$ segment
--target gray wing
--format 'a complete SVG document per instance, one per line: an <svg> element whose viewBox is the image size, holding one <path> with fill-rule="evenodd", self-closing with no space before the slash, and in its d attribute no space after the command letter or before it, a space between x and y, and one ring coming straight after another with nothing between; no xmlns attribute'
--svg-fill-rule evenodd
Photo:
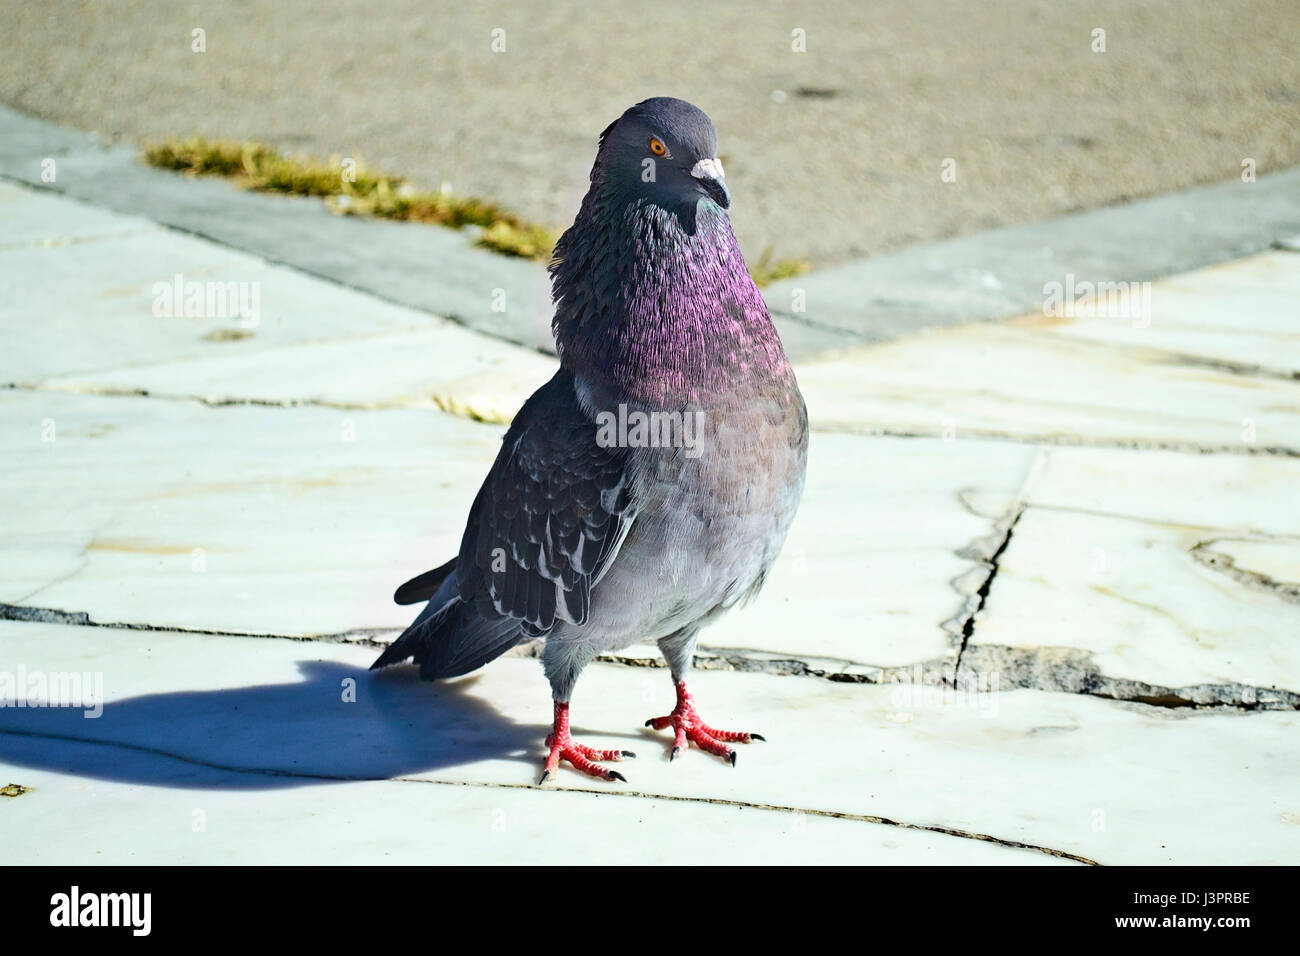
<svg viewBox="0 0 1300 956"><path fill-rule="evenodd" d="M503 446L472 507L455 569L460 598L485 617L505 616L520 621L523 633L533 636L547 633L559 619L581 626L589 616L592 588L618 552L635 514L630 485L627 449L598 446L596 425L579 404L572 374L562 369L525 404L504 439Z"/></svg>
<svg viewBox="0 0 1300 956"><path fill-rule="evenodd" d="M626 450L596 445L597 428L578 403L572 376L562 370L526 402L505 437L501 450L472 507L457 558L402 585L395 596L400 604L429 599L416 621L371 665L376 669L414 657L424 678L435 679L466 674L503 653L523 638L547 633L558 619L580 625L588 619L592 589L615 557L634 518Z"/></svg>

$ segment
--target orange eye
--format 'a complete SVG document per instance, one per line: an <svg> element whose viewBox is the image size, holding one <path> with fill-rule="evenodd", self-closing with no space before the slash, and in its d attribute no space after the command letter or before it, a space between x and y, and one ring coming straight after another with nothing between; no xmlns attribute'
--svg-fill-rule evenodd
<svg viewBox="0 0 1300 956"><path fill-rule="evenodd" d="M664 156L668 153L667 148L661 140L652 136L649 141L649 147L652 153L657 156Z"/></svg>

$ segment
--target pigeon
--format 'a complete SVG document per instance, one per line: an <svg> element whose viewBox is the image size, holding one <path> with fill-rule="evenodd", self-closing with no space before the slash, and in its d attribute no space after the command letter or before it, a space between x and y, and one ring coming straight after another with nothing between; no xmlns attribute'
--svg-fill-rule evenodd
<svg viewBox="0 0 1300 956"><path fill-rule="evenodd" d="M542 662L553 696L553 725L539 786L556 774L561 759L584 774L626 782L626 777L603 764L635 756L631 751L591 749L572 739L569 704L580 673L596 657L636 643L657 642L675 686L676 706L645 726L673 732L670 761L691 745L736 764L735 744L765 739L758 734L716 729L703 721L686 683L701 628L758 593L778 555L803 494L808 442L806 405L764 301L750 276L726 212L731 203L712 122L702 110L678 98L655 97L634 105L601 133L587 192L574 222L560 238L550 263L559 369L520 409L471 508L457 557L397 588L398 604L426 603L413 623L372 665L373 669L414 659L423 679L453 678L473 671L523 641L545 638Z"/></svg>

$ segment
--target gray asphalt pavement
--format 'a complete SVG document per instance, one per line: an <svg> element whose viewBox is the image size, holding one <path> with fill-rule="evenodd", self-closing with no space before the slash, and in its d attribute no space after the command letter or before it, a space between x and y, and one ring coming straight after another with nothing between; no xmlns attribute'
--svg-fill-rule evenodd
<svg viewBox="0 0 1300 956"><path fill-rule="evenodd" d="M809 257L817 266L872 255L911 244L1237 177L1248 158L1260 173L1300 164L1300 7L1292 0L1191 0L1181 3L888 0L870 4L841 0L811 6L773 3L521 4L274 0L173 5L138 1L44 4L5 0L0 5L0 101L36 115L128 143L189 134L258 140L320 156L351 155L424 184L485 196L557 228L567 224L582 194L597 133L626 106L649 95L676 95L695 101L715 118L735 199L734 222L750 258L771 247L778 257ZM194 29L205 30L206 53L191 52ZM941 179L945 159L955 160L956 182ZM1105 30L1105 52L1093 52L1095 29ZM491 50L496 29L504 30L505 51ZM793 50L795 30L803 30L805 51Z"/></svg>

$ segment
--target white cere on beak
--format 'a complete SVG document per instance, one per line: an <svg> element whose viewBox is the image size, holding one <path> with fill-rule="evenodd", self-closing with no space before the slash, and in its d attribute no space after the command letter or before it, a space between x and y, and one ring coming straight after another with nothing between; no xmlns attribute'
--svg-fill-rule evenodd
<svg viewBox="0 0 1300 956"><path fill-rule="evenodd" d="M692 168L691 173L694 178L717 180L722 180L724 176L722 164L718 158L700 159Z"/></svg>

